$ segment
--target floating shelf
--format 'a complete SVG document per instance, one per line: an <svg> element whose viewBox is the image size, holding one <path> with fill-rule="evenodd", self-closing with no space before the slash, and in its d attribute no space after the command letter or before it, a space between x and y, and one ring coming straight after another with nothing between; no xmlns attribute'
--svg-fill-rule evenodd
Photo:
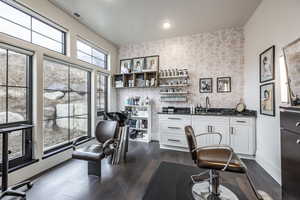
<svg viewBox="0 0 300 200"><path fill-rule="evenodd" d="M169 87L167 88L174 87L187 87L190 85L188 84L183 84L181 85L161 85L158 87Z"/></svg>
<svg viewBox="0 0 300 200"><path fill-rule="evenodd" d="M185 95L189 94L189 92L160 92L161 95Z"/></svg>
<svg viewBox="0 0 300 200"><path fill-rule="evenodd" d="M161 77L161 76L158 78L163 79L176 79L185 78L189 78L189 76L187 75L183 76L169 76Z"/></svg>
<svg viewBox="0 0 300 200"><path fill-rule="evenodd" d="M123 106L128 107L132 107L145 108L151 106L149 105L127 105L129 104Z"/></svg>
<svg viewBox="0 0 300 200"><path fill-rule="evenodd" d="M144 72L137 72L122 74L114 74L113 77L112 86L117 89L130 88L157 88L159 80L157 71L146 71ZM155 83L151 86L151 80L155 79ZM146 82L149 82L149 86L146 86ZM117 87L118 85L120 86L121 84L121 87Z"/></svg>
<svg viewBox="0 0 300 200"><path fill-rule="evenodd" d="M130 127L131 130L144 131L148 131L148 129L138 128Z"/></svg>

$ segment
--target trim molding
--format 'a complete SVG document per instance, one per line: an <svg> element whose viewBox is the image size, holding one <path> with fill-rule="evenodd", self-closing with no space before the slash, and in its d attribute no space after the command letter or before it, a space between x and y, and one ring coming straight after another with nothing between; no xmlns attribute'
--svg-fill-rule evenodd
<svg viewBox="0 0 300 200"><path fill-rule="evenodd" d="M267 173L277 182L281 185L281 170L280 168L276 166L270 161L266 159L262 156L258 154L256 156L256 160L259 165L264 168Z"/></svg>

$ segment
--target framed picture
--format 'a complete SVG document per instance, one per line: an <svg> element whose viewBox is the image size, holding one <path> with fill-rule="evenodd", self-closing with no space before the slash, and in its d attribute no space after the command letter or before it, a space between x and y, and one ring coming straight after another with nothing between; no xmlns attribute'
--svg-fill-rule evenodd
<svg viewBox="0 0 300 200"><path fill-rule="evenodd" d="M260 54L260 83L261 83L273 80L275 79L275 46L273 46L271 47Z"/></svg>
<svg viewBox="0 0 300 200"><path fill-rule="evenodd" d="M134 58L133 61L133 72L142 72L144 68L145 62L145 58L143 57L139 58Z"/></svg>
<svg viewBox="0 0 300 200"><path fill-rule="evenodd" d="M143 69L143 71L158 71L159 67L159 56L150 56L145 58L146 60L146 64Z"/></svg>
<svg viewBox="0 0 300 200"><path fill-rule="evenodd" d="M199 92L202 93L212 93L213 91L213 79L211 78L200 78L199 81Z"/></svg>
<svg viewBox="0 0 300 200"><path fill-rule="evenodd" d="M285 46L284 49L283 47L285 66L286 66L287 77L287 83L288 91L286 103L290 103L292 107L293 106L299 106L300 104L300 98L299 100L300 92L300 83L299 79L300 73L300 38Z"/></svg>
<svg viewBox="0 0 300 200"><path fill-rule="evenodd" d="M125 60L120 60L120 72L123 74L130 73L132 70L132 60L130 59L123 59Z"/></svg>
<svg viewBox="0 0 300 200"><path fill-rule="evenodd" d="M231 92L231 77L218 77L217 80L217 92L220 93L224 93Z"/></svg>
<svg viewBox="0 0 300 200"><path fill-rule="evenodd" d="M275 116L275 87L274 83L266 83L268 84L261 85L260 88L260 114L265 115L271 116Z"/></svg>

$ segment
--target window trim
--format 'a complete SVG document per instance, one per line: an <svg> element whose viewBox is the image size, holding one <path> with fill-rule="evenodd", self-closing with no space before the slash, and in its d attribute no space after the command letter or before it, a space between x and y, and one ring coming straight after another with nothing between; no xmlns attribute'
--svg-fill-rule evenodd
<svg viewBox="0 0 300 200"><path fill-rule="evenodd" d="M5 34L14 38L31 43L32 44L42 47L54 52L61 54L66 55L67 50L67 46L66 35L68 31L68 30L46 17L45 17L29 8L23 4L22 3L10 0L0 0L0 2L2 2L23 13L29 16L31 21L30 28L24 26L18 23L4 17L0 16L0 18L16 25L30 31L30 41L25 40L21 38L2 32L0 32L0 33ZM52 38L32 29L32 20L33 18L61 32L62 34L62 42L60 42ZM56 51L32 42L32 34L33 32L41 36L51 40L62 45L62 52Z"/></svg>
<svg viewBox="0 0 300 200"><path fill-rule="evenodd" d="M88 73L87 82L88 84L87 91L83 91L88 95L87 99L88 103L87 109L88 107L88 112L87 114L75 115L70 115L62 117L60 118L68 118L68 122L71 118L78 116L87 116L88 124L88 131L87 136L89 139L92 138L91 127L91 122L92 124L91 117L91 111L92 113L91 106L91 98L92 94L91 87L92 82L91 81L92 72L91 69L83 67L80 66L75 64L66 62L61 60L46 56L45 55L43 61L55 62L61 64L67 65L68 69L68 76L70 73L70 68L74 68L86 71ZM61 152L71 147L72 143L72 142L77 138L69 140L70 138L66 141L57 144L50 147L45 147L43 142L43 152L48 158L47 154L48 155L56 154L56 152ZM47 89L43 88L43 93L48 90L50 89ZM48 120L51 120L43 118L43 123ZM70 84L69 80L69 76L68 78L68 88ZM70 100L68 96L68 105L70 104ZM70 129L68 129L68 134L70 137ZM58 89L56 90L52 90L55 91L63 91ZM70 90L67 91L70 92ZM43 66L44 68L44 63Z"/></svg>
<svg viewBox="0 0 300 200"><path fill-rule="evenodd" d="M76 58L81 61L92 65L97 67L98 68L106 70L110 70L108 68L108 52L102 48L98 47L92 43L78 36L77 40L76 41ZM79 49L77 43L78 41L90 47L91 49L91 54L89 54ZM78 52L79 52L90 57L91 58L91 62L88 62L79 58L78 57ZM105 55L105 60L99 58L95 56L93 56L93 49ZM95 60L103 61L104 63L104 67L99 66L95 64L93 64L93 58L97 59Z"/></svg>
<svg viewBox="0 0 300 200"><path fill-rule="evenodd" d="M26 115L27 119L23 121L1 124L0 126L8 126L24 124L24 123L33 124L33 52L30 51L19 47L0 42L0 48L1 48L7 51L6 64L8 66L8 52L11 51L13 52L22 54L27 56L26 67L26 86L15 86L18 88L26 88ZM25 130L22 134L22 138L23 142L22 144L24 148L22 153L25 153L20 157L19 157L9 160L9 169L18 167L32 161L33 153L33 139L32 132L33 128L32 128ZM2 167L2 163L0 163L0 167ZM7 70L6 73L8 72L8 68L7 66ZM6 112L8 112L7 108L6 107ZM9 87L7 84L5 87ZM8 104L8 101L5 103ZM8 78L7 76L7 80L8 82ZM8 99L8 95L6 98Z"/></svg>

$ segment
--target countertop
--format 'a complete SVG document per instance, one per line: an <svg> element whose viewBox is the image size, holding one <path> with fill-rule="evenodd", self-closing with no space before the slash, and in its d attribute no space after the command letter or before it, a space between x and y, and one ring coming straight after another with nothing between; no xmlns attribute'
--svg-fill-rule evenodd
<svg viewBox="0 0 300 200"><path fill-rule="evenodd" d="M216 111L210 112L212 111L208 112L194 113L192 114L188 112L184 113L175 113L159 112L156 114L160 114L177 115L188 115L211 116L228 116L245 117L255 117L257 116L257 112L252 110L247 110L241 113L236 112L234 109L221 109Z"/></svg>

